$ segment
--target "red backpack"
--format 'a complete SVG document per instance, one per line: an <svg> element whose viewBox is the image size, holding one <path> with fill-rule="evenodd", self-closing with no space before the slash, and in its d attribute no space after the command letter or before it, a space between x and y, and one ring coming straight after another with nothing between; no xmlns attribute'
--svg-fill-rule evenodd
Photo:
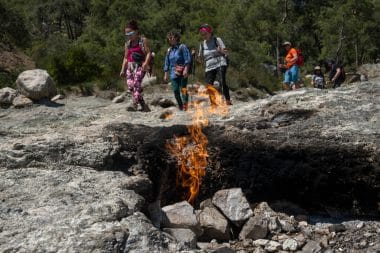
<svg viewBox="0 0 380 253"><path fill-rule="evenodd" d="M304 57L301 50L300 49L296 49L298 58L296 62L296 65L300 67L304 65Z"/></svg>

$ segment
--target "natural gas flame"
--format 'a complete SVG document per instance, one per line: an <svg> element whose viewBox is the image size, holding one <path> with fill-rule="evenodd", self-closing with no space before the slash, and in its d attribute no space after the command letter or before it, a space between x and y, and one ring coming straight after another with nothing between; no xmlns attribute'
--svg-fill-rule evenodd
<svg viewBox="0 0 380 253"><path fill-rule="evenodd" d="M210 102L211 100L211 105L209 109L209 113L222 115L225 116L229 113L229 109L223 98L219 92L212 85L208 85L207 88L207 93L209 94Z"/></svg>
<svg viewBox="0 0 380 253"><path fill-rule="evenodd" d="M215 88L211 87L205 92L201 92L197 93L198 101L192 101L189 112L192 116L192 121L188 128L189 135L180 137L175 137L173 141L167 143L166 147L177 159L179 167L176 183L184 188L188 189L186 198L189 203L193 204L198 195L203 176L205 175L207 164L208 155L207 150L208 139L202 131L203 128L207 126L209 122L208 117L210 113L217 113L223 115L228 114L228 107L224 104L221 96ZM208 96L210 96L210 100L214 102L210 108L205 107L205 101L208 100Z"/></svg>
<svg viewBox="0 0 380 253"><path fill-rule="evenodd" d="M165 120L169 120L173 118L173 113L171 112L165 112L161 114L160 117L161 119Z"/></svg>

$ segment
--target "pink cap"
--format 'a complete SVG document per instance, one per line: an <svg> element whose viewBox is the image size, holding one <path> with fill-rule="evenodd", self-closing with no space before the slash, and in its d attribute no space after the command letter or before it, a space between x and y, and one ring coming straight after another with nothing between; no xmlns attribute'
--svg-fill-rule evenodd
<svg viewBox="0 0 380 253"><path fill-rule="evenodd" d="M207 24L204 24L200 26L199 31L203 32L212 33L213 30L211 26Z"/></svg>

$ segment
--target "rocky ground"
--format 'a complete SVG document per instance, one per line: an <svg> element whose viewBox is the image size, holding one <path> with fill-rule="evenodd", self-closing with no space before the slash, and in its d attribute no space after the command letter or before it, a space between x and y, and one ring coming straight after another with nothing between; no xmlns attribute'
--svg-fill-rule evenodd
<svg viewBox="0 0 380 253"><path fill-rule="evenodd" d="M159 85L146 88L146 101L156 101L157 106L150 105L151 112L132 112L126 110L130 101L115 103L100 96L69 96L55 102L43 100L28 107L0 109L0 252L280 252L380 252L379 191L380 186L379 149L379 109L380 79L345 86L336 90L303 89L293 92L285 92L257 101L242 102L233 97L234 104L225 116L210 114L210 125L203 130L208 138L209 162L198 199L193 207L182 202L182 190L175 187L176 163L165 148L165 143L174 136L187 135L186 125L191 123L191 115L173 107L165 108L159 106L163 99L174 100L168 85ZM241 189L240 199L245 199L250 214L238 221L229 215L214 199L222 189ZM174 210L185 210L175 220L183 220L187 217L194 217L192 225L167 221L175 204ZM237 210L241 205L231 202L229 210ZM224 233L210 233L217 228ZM164 120L163 114L173 116Z"/></svg>

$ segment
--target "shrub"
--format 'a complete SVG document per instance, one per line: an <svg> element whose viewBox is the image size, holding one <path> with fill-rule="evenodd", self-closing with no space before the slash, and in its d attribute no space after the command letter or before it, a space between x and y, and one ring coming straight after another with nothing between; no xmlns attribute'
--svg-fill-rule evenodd
<svg viewBox="0 0 380 253"><path fill-rule="evenodd" d="M12 72L0 71L0 88L9 87L14 88L15 86L15 82L18 76L16 72Z"/></svg>
<svg viewBox="0 0 380 253"><path fill-rule="evenodd" d="M100 69L98 65L92 62L91 62L84 49L80 47L72 46L66 53L61 56L53 56L51 57L47 67L48 70L59 85L73 84L92 80L96 78L100 71Z"/></svg>

